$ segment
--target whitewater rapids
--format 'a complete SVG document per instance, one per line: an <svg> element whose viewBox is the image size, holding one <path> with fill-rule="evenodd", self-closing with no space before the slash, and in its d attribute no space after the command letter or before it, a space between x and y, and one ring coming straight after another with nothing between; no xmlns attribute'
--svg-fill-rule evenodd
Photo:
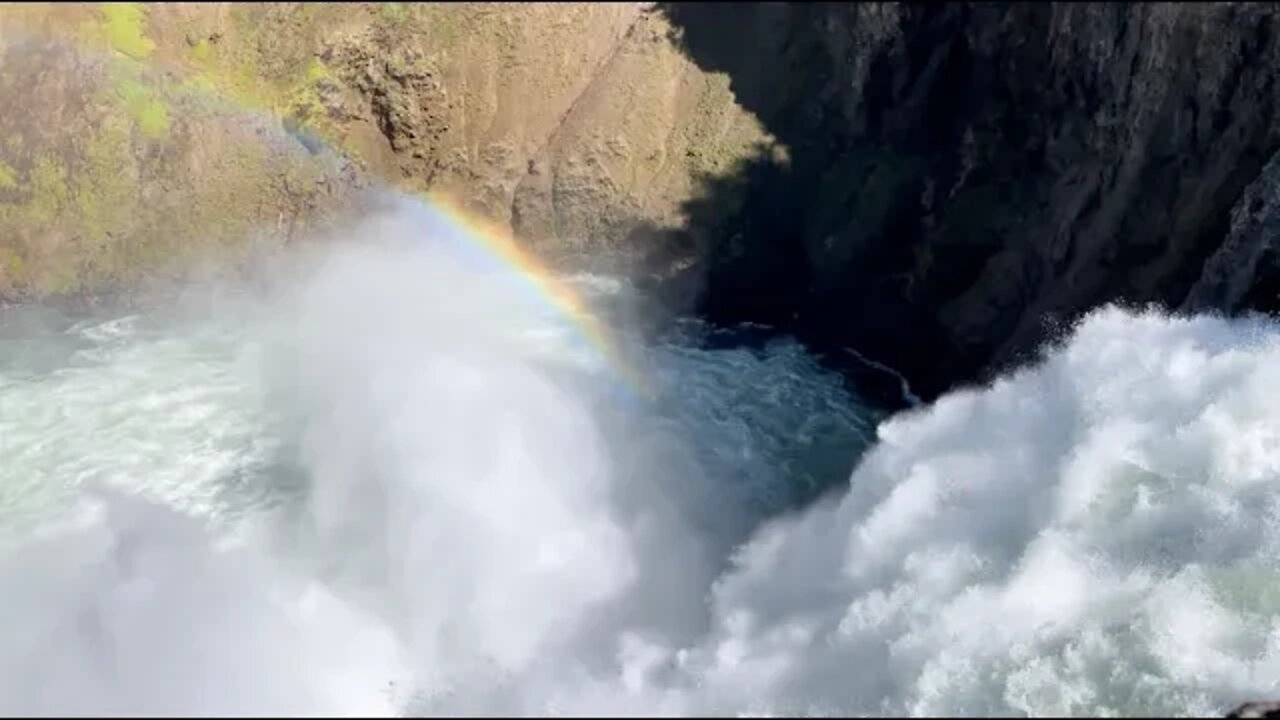
<svg viewBox="0 0 1280 720"><path fill-rule="evenodd" d="M1269 320L1180 319L1108 309L1090 315L1034 368L883 421L793 342L753 349L710 346L700 327L653 342L620 332L617 346L657 387L656 397L639 397L578 333L509 278L420 241L414 214L398 209L370 219L343 242L292 261L269 291L202 291L166 307L84 318L28 309L0 316L0 714L643 714L1202 715L1280 693L1280 332ZM607 305L613 291L599 280L585 290ZM805 506L834 478L844 489ZM626 305L609 316L625 330Z"/></svg>

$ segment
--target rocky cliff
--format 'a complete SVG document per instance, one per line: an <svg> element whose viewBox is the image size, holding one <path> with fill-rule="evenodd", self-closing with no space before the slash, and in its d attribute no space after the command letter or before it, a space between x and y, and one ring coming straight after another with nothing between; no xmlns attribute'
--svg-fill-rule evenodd
<svg viewBox="0 0 1280 720"><path fill-rule="evenodd" d="M249 235L292 235L363 183L386 183L406 190L448 193L485 217L512 227L530 246L550 252L636 257L651 253L661 233L642 243L623 242L639 227L682 228L684 203L695 195L701 177L718 176L768 138L755 117L736 103L723 73L701 71L672 40L668 20L646 4L194 3L0 4L0 185L0 299L94 289L166 266L183 266L190 255L242 245Z"/></svg>
<svg viewBox="0 0 1280 720"><path fill-rule="evenodd" d="M788 150L788 165L757 158L740 169L751 181L745 211L723 222L709 268L708 310L722 317L770 317L833 343L849 344L906 372L925 396L984 375L1032 351L1056 324L1102 302L1115 300L1201 309L1272 306L1278 286L1274 256L1268 245L1276 179L1259 173L1280 144L1280 126L1274 120L1280 51L1273 34L1277 6L1257 4L754 4L737 6L735 31L726 33L723 8L685 3L663 6L687 52L706 70L729 73L733 93Z"/></svg>
<svg viewBox="0 0 1280 720"><path fill-rule="evenodd" d="M716 318L763 320L902 369L923 396L976 379L1031 353L1056 325L1101 302L1120 300L1194 310L1272 309L1280 282L1272 230L1280 224L1280 170L1266 165L1277 149L1275 6L1247 4L736 4L105 3L0 5L0 299L94 289L204 256L239 252L248 236L292 237L375 182L452 194L545 254L620 259L625 269L658 276L665 293Z"/></svg>

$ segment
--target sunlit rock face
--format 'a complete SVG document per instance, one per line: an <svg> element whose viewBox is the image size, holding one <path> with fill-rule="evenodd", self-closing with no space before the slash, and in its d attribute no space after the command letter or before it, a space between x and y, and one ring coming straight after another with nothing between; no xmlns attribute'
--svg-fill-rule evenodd
<svg viewBox="0 0 1280 720"><path fill-rule="evenodd" d="M8 299L98 289L176 266L188 269L191 257L237 253L263 236L287 239L338 210L362 181L451 196L477 215L506 228L545 255L619 257L658 271L688 262L694 248L671 244L668 230L686 226L686 202L768 138L755 117L735 101L725 74L703 71L680 50L667 17L647 4L192 3L185 4L86 3L0 6L0 88L9 100L0 114L0 295Z"/></svg>

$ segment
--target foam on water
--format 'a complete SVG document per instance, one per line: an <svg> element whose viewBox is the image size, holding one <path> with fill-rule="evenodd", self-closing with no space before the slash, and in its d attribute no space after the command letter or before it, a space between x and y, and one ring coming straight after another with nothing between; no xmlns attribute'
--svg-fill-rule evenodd
<svg viewBox="0 0 1280 720"><path fill-rule="evenodd" d="M134 315L72 324L62 321L35 334L0 340L6 353L0 364L0 422L0 510L9 529L24 512L36 512L66 499L68 491L85 482L131 487L158 500L198 512L207 512L214 480L239 472L268 456L272 440L261 435L253 418L255 379L230 328L216 326L148 328L144 319ZM13 327L22 321L11 314L6 323Z"/></svg>
<svg viewBox="0 0 1280 720"><path fill-rule="evenodd" d="M661 388L653 404L619 403L609 369L576 352L555 322L437 255L398 244L332 248L261 298L70 322L0 326L0 518L9 545L0 557L0 711L7 713L483 713L1204 714L1280 691L1280 402L1280 331L1266 320L1179 319L1109 310L1093 314L1041 364L981 390L962 391L884 422L841 495L795 510L850 467L876 420L794 343L714 350L682 336L629 350ZM378 236L395 235L396 218L378 220Z"/></svg>
<svg viewBox="0 0 1280 720"><path fill-rule="evenodd" d="M706 629L705 590L756 520L790 501L787 492L762 492L770 486L838 481L865 442L870 414L788 342L758 353L697 351L685 341L650 347L642 358L668 388L654 404L619 402L616 377L541 308L517 301L510 283L490 282L429 249L399 242L414 235L412 220L392 214L364 226L365 247L343 246L295 259L296 272L258 299L217 291L169 308L75 320L8 314L0 331L6 361L0 367L0 486L7 551L0 614L0 710L7 712L390 712L416 690L420 710L539 709L553 688L583 673L611 672L620 636L641 630L673 643ZM752 417L809 430L807 446L761 441ZM740 401L748 387L790 387L788 403ZM617 284L596 280L597 292L617 294Z"/></svg>
<svg viewBox="0 0 1280 720"><path fill-rule="evenodd" d="M956 392L927 409L897 417L880 428L880 444L861 461L845 498L760 532L715 589L716 632L686 661L715 708L765 707L777 712L863 712L897 714L1216 714L1244 698L1274 696L1280 688L1280 524L1280 464L1280 331L1269 321L1182 320L1110 309L1089 316L1066 345L1039 366L979 391Z"/></svg>

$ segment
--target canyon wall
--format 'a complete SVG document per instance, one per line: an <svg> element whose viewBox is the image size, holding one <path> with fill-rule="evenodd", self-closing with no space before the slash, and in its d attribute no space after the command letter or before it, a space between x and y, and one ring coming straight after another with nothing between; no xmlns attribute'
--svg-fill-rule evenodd
<svg viewBox="0 0 1280 720"><path fill-rule="evenodd" d="M240 252L251 237L285 240L344 207L353 189L373 185L447 194L476 213L512 229L527 245L545 253L639 261L659 270L693 254L692 245L663 247L673 233L637 230L684 227L683 207L706 177L717 176L770 139L753 115L737 105L724 73L703 71L675 44L667 18L645 3L178 3L0 4L0 9L0 230L0 300L100 289L208 256Z"/></svg>
<svg viewBox="0 0 1280 720"><path fill-rule="evenodd" d="M903 371L925 397L1028 358L1055 329L1098 303L1120 301L1194 310L1273 309L1280 282L1270 231L1280 223L1280 171L1267 165L1280 145L1276 122L1276 6L1244 3L1174 4L715 4L107 3L0 5L0 300L90 291L206 256L237 255L251 236L285 243L377 184L451 195L546 256L589 258L648 280L675 303L719 319L764 321L829 346L846 346Z"/></svg>
<svg viewBox="0 0 1280 720"><path fill-rule="evenodd" d="M752 160L742 172L753 179L745 211L720 222L722 240L709 261L708 310L721 317L773 318L828 342L846 344L906 372L926 397L959 382L977 380L1028 355L1062 323L1103 302L1159 303L1170 308L1234 310L1275 304L1276 279L1261 216L1273 200L1275 180L1262 180L1261 170L1280 145L1280 127L1274 120L1280 51L1273 34L1276 5L1237 3L1172 4L990 3L931 5L762 3L736 6L737 29L725 32L724 11L709 4L675 3L662 8L678 30L683 48L705 70L728 73L735 96L786 147L790 163Z"/></svg>

